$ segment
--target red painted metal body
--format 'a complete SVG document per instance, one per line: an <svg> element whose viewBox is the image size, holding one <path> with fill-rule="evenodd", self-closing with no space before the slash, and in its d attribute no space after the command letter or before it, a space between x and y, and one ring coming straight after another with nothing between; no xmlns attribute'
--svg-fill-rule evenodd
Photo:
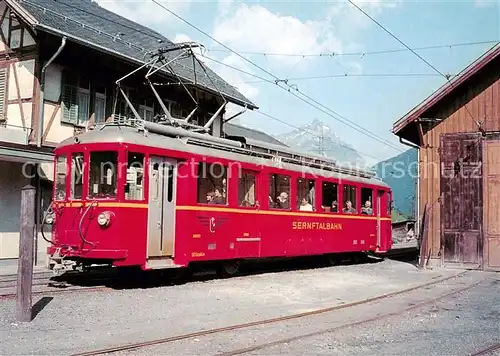
<svg viewBox="0 0 500 356"><path fill-rule="evenodd" d="M175 224L168 228L174 230L174 240L171 253L153 259L170 261L170 267L188 266L191 262L293 256L320 255L333 253L371 251L376 252L386 252L392 247L390 201L390 190L384 183L361 183L345 175L341 180L324 175L301 173L300 168L296 171L271 166L204 155L202 149L197 153L148 145L141 145L124 142L87 142L83 139L78 143L64 144L56 149L55 157L65 156L67 167L65 198L57 200L55 187L53 206L55 221L53 225L52 245L46 250L50 256L57 254L86 263L108 263L118 266L139 266L144 269L152 268L149 263L153 258L148 258L148 220L151 168L149 163L152 156L168 157L178 160L175 196ZM84 153L83 192L89 192L89 158L92 151L117 151L119 164L117 171L116 198L95 198L71 199L71 154ZM365 187L373 189L374 202L380 196L379 206L374 205L374 215L333 213L321 211L322 182L334 182L339 184L338 202L342 202L342 184L349 184L358 188ZM268 207L268 179L270 173L285 174L291 177L290 194L291 202L295 203L296 179L303 178L315 180L316 210L311 212L298 211L294 203L285 211ZM229 167L227 185L227 205L198 204L196 166L203 161L216 161ZM124 192L126 183L127 152L139 152L144 154L144 193L142 200L126 200ZM254 173L256 177L256 200L261 203L252 208L242 207L238 205L238 173L240 168ZM97 221L102 212L109 212L111 218L108 226L100 226ZM55 176L57 182L57 166Z"/></svg>

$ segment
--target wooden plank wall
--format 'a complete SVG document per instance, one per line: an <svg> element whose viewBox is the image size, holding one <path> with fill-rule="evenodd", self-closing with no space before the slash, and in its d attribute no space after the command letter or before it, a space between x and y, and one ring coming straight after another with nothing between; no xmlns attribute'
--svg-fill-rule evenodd
<svg viewBox="0 0 500 356"><path fill-rule="evenodd" d="M497 69L496 81L483 81L470 86L468 91L462 95L458 95L450 104L433 117L439 117L445 120L424 134L423 148L421 148L419 165L420 171L420 194L419 201L421 209L418 216L422 217L424 205L428 202L432 205L429 230L430 234L431 258L439 258L441 234L440 223L441 216L439 199L440 195L440 134L445 133L456 133L477 132L478 128L474 120L483 122L485 131L500 131L500 82Z"/></svg>

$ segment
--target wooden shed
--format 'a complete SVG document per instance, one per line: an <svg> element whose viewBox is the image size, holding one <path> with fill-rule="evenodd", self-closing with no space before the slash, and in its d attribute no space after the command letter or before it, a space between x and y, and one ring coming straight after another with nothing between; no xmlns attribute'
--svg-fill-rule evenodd
<svg viewBox="0 0 500 356"><path fill-rule="evenodd" d="M399 137L401 142L418 147L418 212L420 221L427 205L428 221L428 245L424 256L430 256L429 265L455 266L489 270L500 270L500 63L500 44L497 44L399 120L393 124L393 133Z"/></svg>

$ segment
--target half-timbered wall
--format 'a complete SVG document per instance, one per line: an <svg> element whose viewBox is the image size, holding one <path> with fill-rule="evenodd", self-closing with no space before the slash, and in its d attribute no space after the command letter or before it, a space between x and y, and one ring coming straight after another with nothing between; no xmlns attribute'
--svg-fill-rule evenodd
<svg viewBox="0 0 500 356"><path fill-rule="evenodd" d="M37 62L35 37L32 31L26 27L6 5L2 0L0 6L0 100L0 124L4 129L0 139L19 144L27 144L30 137L33 133L32 129L34 117L35 103L33 99L35 95Z"/></svg>
<svg viewBox="0 0 500 356"><path fill-rule="evenodd" d="M500 132L500 61L497 60L475 76L466 89L456 95L452 94L453 98L443 102L432 112L426 113L426 120L440 119L440 123L436 125L423 123L423 142L420 150L419 175L419 215L421 220L426 202L430 204L431 208L429 223L431 258L441 259L443 251L441 225L443 221L442 217L441 186L441 138L442 134L465 133L478 133L478 121L486 132ZM484 194L491 196L491 184ZM488 157L488 153L484 150L483 157Z"/></svg>

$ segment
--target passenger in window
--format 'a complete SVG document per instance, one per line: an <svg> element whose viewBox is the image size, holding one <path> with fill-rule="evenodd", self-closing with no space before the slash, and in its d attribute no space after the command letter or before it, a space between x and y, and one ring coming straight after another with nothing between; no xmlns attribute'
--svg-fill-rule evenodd
<svg viewBox="0 0 500 356"><path fill-rule="evenodd" d="M347 202L346 200L346 208L343 209L343 212L347 214L356 214L356 210L352 207L352 202L348 200Z"/></svg>
<svg viewBox="0 0 500 356"><path fill-rule="evenodd" d="M335 201L332 201L331 211L334 212L338 212L338 205L337 200L333 200Z"/></svg>
<svg viewBox="0 0 500 356"><path fill-rule="evenodd" d="M208 204L212 203L213 197L214 197L214 193L212 192L208 192L206 196L207 203L210 203Z"/></svg>
<svg viewBox="0 0 500 356"><path fill-rule="evenodd" d="M218 188L217 187L214 191L214 195L212 201L213 204L225 204L225 200L221 193L221 190Z"/></svg>
<svg viewBox="0 0 500 356"><path fill-rule="evenodd" d="M362 208L362 209L361 213L367 215L372 215L373 213L373 209L371 207L371 202L368 200L367 200Z"/></svg>
<svg viewBox="0 0 500 356"><path fill-rule="evenodd" d="M290 207L288 198L288 194L286 192L282 192L277 198L276 207L282 209L289 209Z"/></svg>
<svg viewBox="0 0 500 356"><path fill-rule="evenodd" d="M303 198L299 207L299 210L302 211L313 211L313 209L312 205L308 202L306 198Z"/></svg>

